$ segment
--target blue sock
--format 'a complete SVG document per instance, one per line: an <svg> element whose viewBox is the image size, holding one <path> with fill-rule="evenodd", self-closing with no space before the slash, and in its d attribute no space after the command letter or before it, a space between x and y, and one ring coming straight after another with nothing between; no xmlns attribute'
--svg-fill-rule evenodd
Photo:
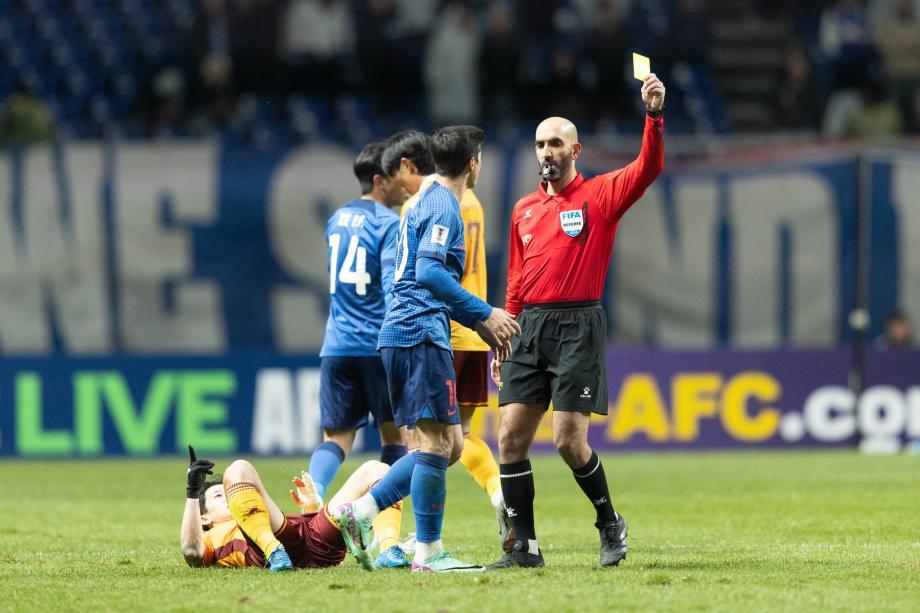
<svg viewBox="0 0 920 613"><path fill-rule="evenodd" d="M410 487L418 453L409 453L395 462L385 476L368 491L374 499L379 510L385 509L400 501L410 493Z"/></svg>
<svg viewBox="0 0 920 613"><path fill-rule="evenodd" d="M339 467L345 458L345 452L338 444L332 441L325 441L316 447L311 457L308 471L314 482L320 496L325 500L326 490L333 480Z"/></svg>
<svg viewBox="0 0 920 613"><path fill-rule="evenodd" d="M429 543L440 540L446 497L446 472L448 465L448 458L436 454L419 452L411 482L411 492L416 524L416 537L419 542Z"/></svg>
<svg viewBox="0 0 920 613"><path fill-rule="evenodd" d="M381 449L380 461L390 466L393 466L393 464L408 453L408 449L406 445L384 445Z"/></svg>

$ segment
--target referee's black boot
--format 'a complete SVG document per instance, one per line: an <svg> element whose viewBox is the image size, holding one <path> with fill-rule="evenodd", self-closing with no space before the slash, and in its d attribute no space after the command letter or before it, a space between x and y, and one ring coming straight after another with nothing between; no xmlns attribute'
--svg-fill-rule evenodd
<svg viewBox="0 0 920 613"><path fill-rule="evenodd" d="M599 531L600 535L600 562L601 566L617 566L621 561L626 559L627 553L627 524L625 519L621 515L617 514L617 519L612 522L607 522L603 524L595 524Z"/></svg>
<svg viewBox="0 0 920 613"><path fill-rule="evenodd" d="M514 545L507 551L503 557L494 563L486 567L487 570L492 570L518 567L531 568L543 567L545 564L542 552L532 554L527 551L527 546L526 541L519 540L515 540Z"/></svg>

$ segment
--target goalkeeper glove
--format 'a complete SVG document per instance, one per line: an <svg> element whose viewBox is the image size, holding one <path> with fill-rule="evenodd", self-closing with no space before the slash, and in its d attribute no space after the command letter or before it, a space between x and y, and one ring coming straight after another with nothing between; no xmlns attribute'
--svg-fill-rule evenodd
<svg viewBox="0 0 920 613"><path fill-rule="evenodd" d="M187 498L198 498L205 483L208 475L213 474L214 463L207 460L201 460L197 459L194 448L190 445L188 445L190 462L187 473Z"/></svg>

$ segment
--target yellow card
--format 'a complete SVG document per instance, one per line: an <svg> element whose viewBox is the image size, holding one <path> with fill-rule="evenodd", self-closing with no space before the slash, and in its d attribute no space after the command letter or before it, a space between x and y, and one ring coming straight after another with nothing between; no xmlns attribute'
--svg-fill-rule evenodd
<svg viewBox="0 0 920 613"><path fill-rule="evenodd" d="M632 55L633 61L634 78L644 82L651 72L650 67L650 59L647 57L634 52Z"/></svg>

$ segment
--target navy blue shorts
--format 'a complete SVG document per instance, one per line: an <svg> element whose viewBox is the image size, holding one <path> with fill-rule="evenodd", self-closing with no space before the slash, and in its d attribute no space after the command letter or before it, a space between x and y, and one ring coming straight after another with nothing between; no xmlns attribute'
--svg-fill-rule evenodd
<svg viewBox="0 0 920 613"><path fill-rule="evenodd" d="M321 358L320 407L322 428L336 430L356 430L368 424L368 414L373 414L375 423L394 421L388 391L386 374L380 357L331 357Z"/></svg>
<svg viewBox="0 0 920 613"><path fill-rule="evenodd" d="M391 404L396 425L413 427L418 420L429 419L446 424L460 424L460 418L456 400L455 375L451 351L426 343L404 348L382 348L381 352L389 386Z"/></svg>

